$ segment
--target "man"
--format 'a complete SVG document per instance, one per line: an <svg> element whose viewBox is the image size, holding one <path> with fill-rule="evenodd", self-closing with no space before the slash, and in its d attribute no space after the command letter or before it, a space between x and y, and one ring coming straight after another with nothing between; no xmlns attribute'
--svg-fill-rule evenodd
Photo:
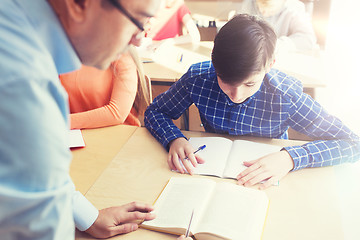
<svg viewBox="0 0 360 240"><path fill-rule="evenodd" d="M153 218L151 206L139 203L131 203L123 206L107 208L99 211L86 200L79 192L75 192L73 184L68 174L71 154L68 148L68 138L67 134L69 129L67 96L58 79L59 74L75 70L80 67L81 63L104 69L131 44L138 45L143 34L143 25L157 12L159 0L45 0L2 0L0 4L0 120L0 233L1 239L74 239L74 220L77 228L99 238L103 238L136 230L138 226L133 221Z"/></svg>

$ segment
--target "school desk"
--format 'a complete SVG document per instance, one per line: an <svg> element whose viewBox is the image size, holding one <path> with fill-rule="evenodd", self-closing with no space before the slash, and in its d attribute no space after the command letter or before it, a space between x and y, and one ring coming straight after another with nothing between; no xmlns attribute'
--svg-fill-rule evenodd
<svg viewBox="0 0 360 240"><path fill-rule="evenodd" d="M281 180L279 186L273 186L265 190L270 200L269 212L265 224L262 240L313 240L326 239L339 240L343 239L343 228L340 214L336 183L336 175L333 167L305 169L290 173ZM152 204L156 199L171 176L180 176L189 178L193 176L183 175L170 171L167 164L167 152L150 134L146 129L133 127L135 131L123 146L101 175L85 195L98 209L124 204L134 201L138 201ZM154 240L176 239L176 236L143 229L128 234L114 237L110 239L137 240L141 239ZM296 141L241 137L231 138L234 139L245 139L283 146L303 144L303 141ZM93 144L100 144L104 137L105 131L93 130ZM120 134L124 126L113 127L111 133L106 130L106 137ZM216 136L218 135L199 132L184 132L187 137L196 136ZM76 240L94 239L87 234L77 231ZM206 177L219 181L229 181L235 184L235 180ZM110 148L98 148L97 154L102 154ZM78 160L87 155L79 153ZM86 176L77 176L85 181ZM77 171L72 174L77 175Z"/></svg>
<svg viewBox="0 0 360 240"><path fill-rule="evenodd" d="M144 63L144 70L146 75L151 78L153 98L165 91L185 73L191 65L198 62L210 60L213 43L212 41L202 41L197 44L188 43L190 44L174 45L166 44L158 48L153 55L153 62ZM304 88L304 92L315 98L316 94L316 89L325 87L325 76L323 55L321 51L314 51L310 52L297 52L279 55L275 63L274 67L296 78L302 82ZM177 121L176 123L178 127L185 130L198 131L203 131L202 125L195 106L191 106L185 113L181 122Z"/></svg>
<svg viewBox="0 0 360 240"><path fill-rule="evenodd" d="M94 129L82 130L83 137L86 145L84 148L73 149L72 152L73 158L70 167L70 174L77 190L84 194L85 194L111 161L134 132L137 128L135 127L124 125L120 127L118 126Z"/></svg>

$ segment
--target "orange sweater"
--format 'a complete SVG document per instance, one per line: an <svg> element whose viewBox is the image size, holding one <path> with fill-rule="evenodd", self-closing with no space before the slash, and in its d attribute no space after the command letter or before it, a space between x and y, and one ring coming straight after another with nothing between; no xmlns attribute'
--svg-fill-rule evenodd
<svg viewBox="0 0 360 240"><path fill-rule="evenodd" d="M113 73L114 69L110 68L106 70L100 70L92 67L84 66L77 71L60 75L60 80L69 96L71 129L95 128L121 124L126 124L140 126L140 122L135 111L132 107L134 102L137 90L137 77L136 66L129 54L125 54L115 62L115 70L117 74L116 78Z"/></svg>

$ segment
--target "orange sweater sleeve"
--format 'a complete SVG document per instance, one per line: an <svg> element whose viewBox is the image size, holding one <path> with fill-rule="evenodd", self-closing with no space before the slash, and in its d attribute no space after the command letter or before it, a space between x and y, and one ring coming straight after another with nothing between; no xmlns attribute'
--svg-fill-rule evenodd
<svg viewBox="0 0 360 240"><path fill-rule="evenodd" d="M110 99L106 105L83 112L72 113L70 116L71 120L71 129L95 128L121 124L123 124L128 117L134 118L134 114L131 112L137 89L137 75L136 66L130 55L123 55L115 64L116 77L114 74L101 75L103 76L112 77L113 85L110 96L102 96L103 98ZM131 121L132 125L140 126L140 122L135 116L135 121ZM110 79L93 79L96 81L107 81ZM113 74L113 69L109 69L105 71L111 71ZM96 78L96 75L90 77ZM82 74L80 71L78 74ZM87 94L91 94L89 91Z"/></svg>

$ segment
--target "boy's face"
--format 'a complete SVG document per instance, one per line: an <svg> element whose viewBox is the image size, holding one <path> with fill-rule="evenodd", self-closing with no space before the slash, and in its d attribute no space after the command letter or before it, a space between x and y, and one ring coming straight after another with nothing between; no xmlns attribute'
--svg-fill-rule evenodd
<svg viewBox="0 0 360 240"><path fill-rule="evenodd" d="M231 85L222 81L220 77L217 77L218 83L223 92L230 98L232 102L237 103L242 103L245 101L259 90L266 72L263 70L253 75L252 75L240 83L239 84Z"/></svg>

